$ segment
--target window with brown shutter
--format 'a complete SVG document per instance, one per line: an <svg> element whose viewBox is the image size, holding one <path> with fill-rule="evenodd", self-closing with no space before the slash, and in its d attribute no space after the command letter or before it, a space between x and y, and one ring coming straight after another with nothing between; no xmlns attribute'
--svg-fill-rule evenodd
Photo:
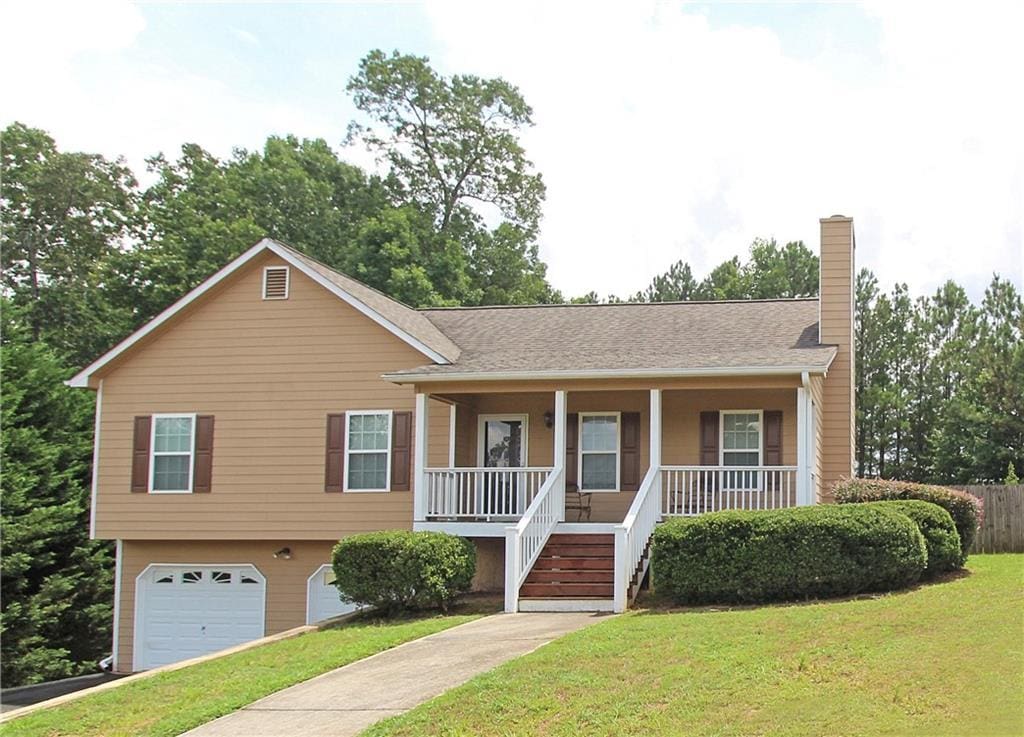
<svg viewBox="0 0 1024 737"><path fill-rule="evenodd" d="M346 418L345 413L327 414L325 492L343 492L343 487L345 452Z"/></svg>
<svg viewBox="0 0 1024 737"><path fill-rule="evenodd" d="M639 412L622 412L621 416L620 465L620 489L624 491L635 491L639 489L640 481L640 420L641 416Z"/></svg>
<svg viewBox="0 0 1024 737"><path fill-rule="evenodd" d="M767 410L763 412L764 432L764 465L771 466L782 465L782 426L783 412L778 410Z"/></svg>
<svg viewBox="0 0 1024 737"><path fill-rule="evenodd" d="M149 489L149 475L151 428L152 418L148 415L134 417L133 447L130 490L134 493L146 493Z"/></svg>
<svg viewBox="0 0 1024 737"><path fill-rule="evenodd" d="M719 411L705 411L700 413L700 431L699 435L700 449L700 465L719 466Z"/></svg>
<svg viewBox="0 0 1024 737"><path fill-rule="evenodd" d="M197 493L210 493L212 484L212 464L214 421L214 415L197 415L196 420L196 429L193 476L193 485L192 492Z"/></svg>
<svg viewBox="0 0 1024 737"><path fill-rule="evenodd" d="M578 413L567 413L566 430L566 457L565 480L567 490L574 491L578 491L578 456L577 449L579 425L579 417Z"/></svg>
<svg viewBox="0 0 1024 737"><path fill-rule="evenodd" d="M391 481L391 491L409 491L411 487L410 483L412 448L412 431L413 413L408 411L395 411L392 416Z"/></svg>

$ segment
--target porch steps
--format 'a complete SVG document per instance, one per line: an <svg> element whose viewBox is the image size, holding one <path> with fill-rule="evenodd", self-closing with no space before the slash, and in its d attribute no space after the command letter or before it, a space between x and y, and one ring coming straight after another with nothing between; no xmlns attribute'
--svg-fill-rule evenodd
<svg viewBox="0 0 1024 737"><path fill-rule="evenodd" d="M614 598L614 535L601 533L556 533L551 536L520 589L520 597L525 610L535 610L535 606L552 606L560 600L577 611L590 605L597 610L603 610L605 602Z"/></svg>

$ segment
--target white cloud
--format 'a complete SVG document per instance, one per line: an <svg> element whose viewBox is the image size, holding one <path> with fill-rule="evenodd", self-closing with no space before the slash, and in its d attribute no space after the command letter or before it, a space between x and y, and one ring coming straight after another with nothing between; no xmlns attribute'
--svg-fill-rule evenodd
<svg viewBox="0 0 1024 737"><path fill-rule="evenodd" d="M817 218L839 212L856 217L859 264L873 269L887 283L903 279L919 294L950 277L968 285L976 297L994 270L1022 283L1022 202L1024 113L1018 90L1024 58L1013 33L1022 26L1019 10L992 7L986 15L955 11L887 3L869 9L881 28L882 73L850 74L848 57L838 69L832 57L793 57L770 29L735 26L715 29L701 13L662 4L623 4L586 14L575 4L435 4L428 7L444 53L437 58L448 69L502 76L518 84L535 110L536 127L527 134L528 150L549 186L541 249L554 283L571 295L590 290L631 294L680 257L701 271L742 250L759 234L817 244Z"/></svg>
<svg viewBox="0 0 1024 737"><path fill-rule="evenodd" d="M240 40L250 45L255 46L260 45L260 39L255 34L240 28L236 28L232 27L230 30L232 34Z"/></svg>

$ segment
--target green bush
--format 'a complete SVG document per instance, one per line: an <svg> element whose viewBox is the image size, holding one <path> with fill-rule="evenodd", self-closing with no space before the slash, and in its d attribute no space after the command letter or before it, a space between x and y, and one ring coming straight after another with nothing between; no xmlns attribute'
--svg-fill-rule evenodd
<svg viewBox="0 0 1024 737"><path fill-rule="evenodd" d="M899 481L863 479L841 480L835 487L835 498L839 504L895 500L915 499L933 503L945 509L953 519L959 536L962 554L961 565L965 562L983 518L982 500L968 493L939 486Z"/></svg>
<svg viewBox="0 0 1024 737"><path fill-rule="evenodd" d="M903 588L917 581L927 565L926 543L916 524L905 515L878 505L837 506L827 505L771 511L729 511L671 520L654 531L652 563L655 586L679 603L745 603L830 597Z"/></svg>
<svg viewBox="0 0 1024 737"><path fill-rule="evenodd" d="M387 613L394 613L406 609L435 608L445 612L458 595L469 590L476 565L475 547L469 540L449 534L434 532L384 531L353 535L343 539L333 549L333 568L338 588L344 601L373 606Z"/></svg>
<svg viewBox="0 0 1024 737"><path fill-rule="evenodd" d="M924 538L927 550L927 566L922 575L926 578L932 577L940 573L954 570L961 567L964 559L960 544L960 539L951 515L937 504L918 500L876 502L870 504L892 509L910 518L918 527Z"/></svg>

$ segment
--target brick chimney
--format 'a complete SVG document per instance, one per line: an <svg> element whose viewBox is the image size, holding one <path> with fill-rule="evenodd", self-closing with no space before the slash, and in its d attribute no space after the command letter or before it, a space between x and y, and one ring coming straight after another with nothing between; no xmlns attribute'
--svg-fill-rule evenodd
<svg viewBox="0 0 1024 737"><path fill-rule="evenodd" d="M820 342L837 346L838 351L823 383L822 400L822 416L821 501L833 501L832 487L840 478L853 476L854 470L855 440L854 347L855 263L855 238L852 218L839 215L820 219L821 237L820 263L819 332Z"/></svg>

